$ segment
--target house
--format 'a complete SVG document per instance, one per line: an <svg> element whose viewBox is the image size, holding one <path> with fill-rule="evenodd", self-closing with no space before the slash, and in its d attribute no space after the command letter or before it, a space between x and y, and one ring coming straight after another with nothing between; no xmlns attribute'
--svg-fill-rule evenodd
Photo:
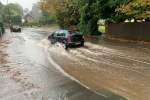
<svg viewBox="0 0 150 100"><path fill-rule="evenodd" d="M34 17L30 14L26 14L23 16L23 20L22 20L24 23L26 18L28 22L29 23L33 23Z"/></svg>

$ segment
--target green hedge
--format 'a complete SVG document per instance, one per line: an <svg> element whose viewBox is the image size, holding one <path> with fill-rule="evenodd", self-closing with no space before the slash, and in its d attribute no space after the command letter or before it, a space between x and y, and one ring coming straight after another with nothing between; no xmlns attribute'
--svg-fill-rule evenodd
<svg viewBox="0 0 150 100"><path fill-rule="evenodd" d="M21 19L22 21L22 19L20 15L11 15L10 17L11 23L22 23ZM9 15L6 15L5 18L6 18L6 22L9 23Z"/></svg>
<svg viewBox="0 0 150 100"><path fill-rule="evenodd" d="M5 31L5 27L3 22L0 22L0 28L1 26L2 35ZM1 36L1 31L0 33L0 38Z"/></svg>

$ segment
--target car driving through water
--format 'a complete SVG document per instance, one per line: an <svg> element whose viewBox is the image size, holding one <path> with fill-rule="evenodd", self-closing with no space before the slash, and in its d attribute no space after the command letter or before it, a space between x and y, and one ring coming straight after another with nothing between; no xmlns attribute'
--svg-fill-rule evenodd
<svg viewBox="0 0 150 100"><path fill-rule="evenodd" d="M64 48L67 49L68 47L83 46L84 44L84 35L78 30L58 30L56 31L51 35L47 38L51 41L52 45L53 44L57 42L62 43Z"/></svg>
<svg viewBox="0 0 150 100"><path fill-rule="evenodd" d="M10 27L11 32L21 32L21 28L18 26L11 26L11 29Z"/></svg>

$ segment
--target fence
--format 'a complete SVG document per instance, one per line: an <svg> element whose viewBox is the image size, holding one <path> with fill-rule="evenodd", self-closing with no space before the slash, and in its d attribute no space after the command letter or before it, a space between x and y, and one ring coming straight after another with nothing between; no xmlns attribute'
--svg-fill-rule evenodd
<svg viewBox="0 0 150 100"><path fill-rule="evenodd" d="M150 22L123 22L119 23L106 23L106 27L105 31L107 35L108 38L118 38L123 39L121 38L126 39L138 40L145 41L150 41Z"/></svg>
<svg viewBox="0 0 150 100"><path fill-rule="evenodd" d="M4 23L0 22L0 38L2 36L5 31L5 28Z"/></svg>

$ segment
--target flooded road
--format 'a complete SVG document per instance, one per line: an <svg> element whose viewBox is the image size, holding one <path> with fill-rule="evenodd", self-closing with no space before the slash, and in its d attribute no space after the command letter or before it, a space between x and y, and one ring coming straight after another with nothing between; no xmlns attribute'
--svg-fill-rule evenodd
<svg viewBox="0 0 150 100"><path fill-rule="evenodd" d="M1 55L5 55L5 62L3 61L0 68L1 72L0 73L1 74L0 79L2 80L0 83L0 89L3 91L0 91L0 100L127 100L149 100L150 96L150 74L149 76L150 68L150 45L143 45L135 43L122 42L110 40L105 39L103 35L100 37L85 37L85 46L76 48L69 48L68 51L64 50L61 44L57 43L53 45L51 43L47 38L47 37L59 28L55 26L50 28L30 28L22 29L21 33L16 32L12 33L7 29L6 32L0 42L3 46L1 46Z"/></svg>

